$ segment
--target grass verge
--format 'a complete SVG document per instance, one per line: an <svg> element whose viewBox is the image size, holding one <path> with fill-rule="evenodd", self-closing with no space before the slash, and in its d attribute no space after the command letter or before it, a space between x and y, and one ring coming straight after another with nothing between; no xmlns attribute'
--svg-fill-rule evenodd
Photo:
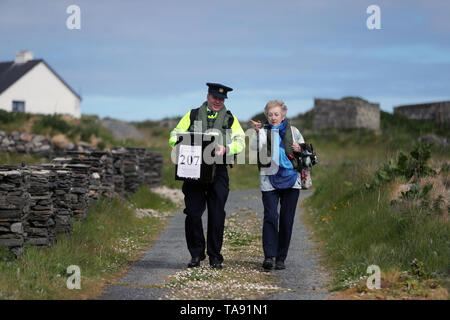
<svg viewBox="0 0 450 320"><path fill-rule="evenodd" d="M155 240L166 224L166 219L154 217L137 218L133 208L129 201L117 199L103 199L90 206L85 222L75 221L73 235L59 235L57 244L51 248L27 247L22 259L12 260L4 252L0 257L0 299L87 299L94 298L100 294L103 287L123 273L129 266L141 256L143 250L148 248L150 243ZM138 194L131 197L137 206L145 206L150 203L155 210L164 210L175 207L165 199L161 207L158 202L143 202L147 198L157 197L147 188L141 188ZM81 290L69 290L66 285L68 277L67 268L72 265L79 266L81 271Z"/></svg>
<svg viewBox="0 0 450 320"><path fill-rule="evenodd" d="M374 162L364 157L367 148L361 146L360 150L350 149L348 153L354 155L358 160L339 161L327 159L328 165L313 168L314 194L304 202L307 212L307 221L322 242L322 251L325 255L326 263L333 273L333 291L349 290L349 296L357 294L369 298L441 298L448 299L449 258L448 251L448 237L450 230L447 216L439 210L433 210L431 206L416 205L419 202L403 201L394 206L392 200L398 185L409 183L406 179L398 178L369 189L365 188L368 181L372 184L375 169L379 166L379 161ZM368 294L365 282L368 276L367 267L374 264L378 265L382 272L382 290L375 293ZM374 156L377 160L380 155L375 152ZM341 293L338 298L346 298Z"/></svg>

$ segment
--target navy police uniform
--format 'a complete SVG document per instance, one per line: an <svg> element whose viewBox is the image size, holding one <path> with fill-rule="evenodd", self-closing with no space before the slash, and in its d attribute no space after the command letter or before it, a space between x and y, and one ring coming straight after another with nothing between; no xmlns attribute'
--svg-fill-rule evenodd
<svg viewBox="0 0 450 320"><path fill-rule="evenodd" d="M182 189L185 197L185 231L187 246L192 258L187 267L195 267L200 265L200 261L206 259L205 248L211 266L215 268L221 268L224 259L221 253L225 219L225 206L229 192L229 179L226 164L216 164L216 170L214 179L212 183L205 183L198 181L184 181ZM171 132L169 143L173 148L177 141L177 134L199 130L193 126L193 121L202 121L202 132L214 128L222 131L224 141L219 143L226 147L226 157L233 156L245 150L245 135L236 117L223 106L218 112L209 109L206 101L200 107L189 111ZM220 99L227 99L227 93L233 89L217 83L207 83L209 94ZM208 212L207 238L205 243L202 221L202 215L206 208Z"/></svg>

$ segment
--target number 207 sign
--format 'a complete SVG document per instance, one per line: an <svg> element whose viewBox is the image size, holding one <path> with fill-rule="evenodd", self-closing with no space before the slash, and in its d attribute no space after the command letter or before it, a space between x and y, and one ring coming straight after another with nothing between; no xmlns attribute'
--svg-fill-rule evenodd
<svg viewBox="0 0 450 320"><path fill-rule="evenodd" d="M200 146L180 145L179 149L177 165L177 176L182 178L186 178L199 179L201 174L202 152L202 147Z"/></svg>

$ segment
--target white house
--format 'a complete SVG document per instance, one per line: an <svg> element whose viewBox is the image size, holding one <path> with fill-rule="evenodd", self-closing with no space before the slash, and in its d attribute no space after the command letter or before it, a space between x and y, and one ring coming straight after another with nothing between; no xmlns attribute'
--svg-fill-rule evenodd
<svg viewBox="0 0 450 320"><path fill-rule="evenodd" d="M67 114L76 118L80 118L81 114L80 106L81 98L43 59L33 59L33 54L29 51L21 51L16 54L14 61L0 62L0 109L8 111L47 114Z"/></svg>

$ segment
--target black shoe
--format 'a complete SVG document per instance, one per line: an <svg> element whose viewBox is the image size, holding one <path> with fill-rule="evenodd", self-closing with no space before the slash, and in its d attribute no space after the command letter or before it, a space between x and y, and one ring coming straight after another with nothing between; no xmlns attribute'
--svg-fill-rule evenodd
<svg viewBox="0 0 450 320"><path fill-rule="evenodd" d="M275 268L277 270L281 270L286 269L284 262L284 261L279 260L281 261L276 261Z"/></svg>
<svg viewBox="0 0 450 320"><path fill-rule="evenodd" d="M193 257L190 262L189 262L187 267L190 268L199 267L200 265L200 263L202 259L199 257Z"/></svg>
<svg viewBox="0 0 450 320"><path fill-rule="evenodd" d="M274 263L274 258L265 258L262 266L263 266L264 269L269 270L273 269Z"/></svg>
<svg viewBox="0 0 450 320"><path fill-rule="evenodd" d="M221 269L223 268L222 265L222 261L221 263L218 259L214 258L210 260L210 264L211 268L217 269Z"/></svg>

